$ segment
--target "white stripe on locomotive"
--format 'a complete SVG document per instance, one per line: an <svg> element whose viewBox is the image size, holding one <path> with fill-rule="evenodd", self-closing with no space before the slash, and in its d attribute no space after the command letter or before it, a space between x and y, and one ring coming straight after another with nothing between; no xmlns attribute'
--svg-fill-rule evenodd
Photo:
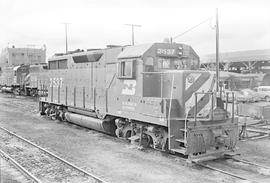
<svg viewBox="0 0 270 183"><path fill-rule="evenodd" d="M212 74L210 74L210 77L203 83L199 83L199 85L201 85L199 89L195 91L192 92L194 92L190 98L185 102L185 108L186 112L190 112L190 109L194 107L195 105L195 92L207 92L213 89L210 87L212 86L212 82L214 82L214 75ZM209 111L211 107L211 100L209 100L209 101L198 114L204 114L201 112L207 110ZM200 94L198 95L197 96L197 102L200 101L201 98L205 96L205 94ZM188 86L191 87L193 85L194 85L195 81L198 80L199 78L198 76L196 80L194 78L194 81L192 85ZM187 90L189 88L186 88L186 92Z"/></svg>

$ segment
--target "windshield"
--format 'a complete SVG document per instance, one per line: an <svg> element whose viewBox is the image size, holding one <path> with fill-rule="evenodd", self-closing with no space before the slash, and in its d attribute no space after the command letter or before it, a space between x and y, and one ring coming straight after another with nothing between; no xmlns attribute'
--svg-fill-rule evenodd
<svg viewBox="0 0 270 183"><path fill-rule="evenodd" d="M163 69L175 69L179 70L186 69L195 69L198 63L198 60L193 59L181 58L158 58L158 68Z"/></svg>

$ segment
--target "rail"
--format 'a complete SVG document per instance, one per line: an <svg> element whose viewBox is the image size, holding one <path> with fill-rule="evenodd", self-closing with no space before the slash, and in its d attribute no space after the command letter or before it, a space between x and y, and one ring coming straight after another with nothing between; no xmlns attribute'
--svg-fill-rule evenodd
<svg viewBox="0 0 270 183"><path fill-rule="evenodd" d="M61 161L75 169L85 174L86 175L91 177L99 181L99 182L106 183L107 183L107 182L96 176L84 170L69 162L65 160L51 152L41 147L26 139L8 130L3 127L0 127L0 129L1 129L6 132L12 135L29 144L41 150L42 151L43 151L57 159Z"/></svg>
<svg viewBox="0 0 270 183"><path fill-rule="evenodd" d="M216 171L230 176L237 178L241 180L249 181L251 182L258 183L260 182L255 181L243 176L235 174L236 173L233 173L223 170L219 168L214 167L206 164L200 163L194 163L202 167Z"/></svg>
<svg viewBox="0 0 270 183"><path fill-rule="evenodd" d="M25 174L27 175L27 177L33 180L35 181L33 182L41 183L41 181L28 171L23 167L16 161L7 154L0 149L0 155L8 161L9 161L20 170Z"/></svg>
<svg viewBox="0 0 270 183"><path fill-rule="evenodd" d="M208 164L205 163L193 162L195 164L203 167L209 169L219 172L224 174L229 175L236 178L247 181L257 183L262 182L260 181L254 180L246 176L246 174L242 175L235 173L230 172L222 169L221 168L217 168ZM251 162L247 160L236 158L232 156L230 156L223 160L227 160L227 159L242 163L256 167L269 170L267 172L270 170L270 167L268 166L262 165L257 163ZM247 167L243 168L246 169L246 168ZM256 176L257 178L257 173ZM228 169L227 167L226 169Z"/></svg>

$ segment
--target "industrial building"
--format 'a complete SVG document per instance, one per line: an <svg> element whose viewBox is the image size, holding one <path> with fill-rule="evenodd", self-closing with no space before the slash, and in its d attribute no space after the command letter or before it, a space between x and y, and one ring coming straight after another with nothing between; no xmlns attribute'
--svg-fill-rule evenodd
<svg viewBox="0 0 270 183"><path fill-rule="evenodd" d="M262 50L248 50L244 51L226 52L220 54L220 59L219 66L220 70L238 73L253 75L255 75L260 78L262 78L258 84L261 85L270 85L270 49L264 49ZM210 55L205 55L201 57L201 68L203 68L207 70L215 70L216 66L216 55L214 54L208 54Z"/></svg>
<svg viewBox="0 0 270 183"><path fill-rule="evenodd" d="M17 47L13 46L11 47L7 47L3 49L0 55L0 67L22 65L22 64L27 65L35 64L46 63L46 48L47 47L43 46L40 48Z"/></svg>

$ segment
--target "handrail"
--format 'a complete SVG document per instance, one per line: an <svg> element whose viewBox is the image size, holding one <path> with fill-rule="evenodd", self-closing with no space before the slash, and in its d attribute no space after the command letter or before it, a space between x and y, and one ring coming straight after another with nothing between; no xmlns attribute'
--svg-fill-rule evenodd
<svg viewBox="0 0 270 183"><path fill-rule="evenodd" d="M195 94L195 106L194 115L195 125L196 127L197 117L197 92L193 93Z"/></svg>
<svg viewBox="0 0 270 183"><path fill-rule="evenodd" d="M172 83L171 90L170 101L169 108L168 121L169 119L168 123L168 127L169 131L168 130L169 134L169 138L170 136L170 130L171 116L171 111L172 101L173 93L174 79L174 72L173 74ZM171 147L170 146L170 142L169 145L169 150Z"/></svg>
<svg viewBox="0 0 270 183"><path fill-rule="evenodd" d="M108 87L106 88L110 88L113 81L116 76L116 72L111 79Z"/></svg>
<svg viewBox="0 0 270 183"><path fill-rule="evenodd" d="M212 99L211 104L211 110L212 108L211 113L211 120L213 120L214 116L213 110L214 108L214 95L212 92L211 97L211 101Z"/></svg>
<svg viewBox="0 0 270 183"><path fill-rule="evenodd" d="M232 124L234 121L234 92L232 92Z"/></svg>
<svg viewBox="0 0 270 183"><path fill-rule="evenodd" d="M187 109L185 117L185 121L184 126L185 124L184 129L185 127L184 135L184 139L185 143L187 140L187 121L188 115L188 111Z"/></svg>
<svg viewBox="0 0 270 183"><path fill-rule="evenodd" d="M170 121L171 118L171 111L172 101L173 93L174 79L174 73L173 75L171 89L170 99L169 108L169 112L168 117Z"/></svg>
<svg viewBox="0 0 270 183"><path fill-rule="evenodd" d="M161 84L160 89L161 95L160 93L162 101L163 99L163 75L161 75L161 81L160 85Z"/></svg>
<svg viewBox="0 0 270 183"><path fill-rule="evenodd" d="M141 74L170 74L170 72L141 72Z"/></svg>
<svg viewBox="0 0 270 183"><path fill-rule="evenodd" d="M232 121L233 123L234 113L234 104L235 100L234 96L234 92L227 92L226 93L226 106L225 110L226 108L226 113L228 113L228 108L229 98L229 94L231 93L232 95L232 114L231 115Z"/></svg>
<svg viewBox="0 0 270 183"><path fill-rule="evenodd" d="M211 114L209 119L212 120L213 120L214 114L214 101L213 103L214 97L214 92L197 92L193 93L195 94L195 104L194 117L195 125L196 127L197 117L197 95L200 94L207 94L211 95L212 100L211 107ZM232 93L232 114L231 119L232 117L232 121L233 123L234 113L234 92L231 92L229 93ZM227 119L228 107L228 98L229 92L228 92L226 92L226 104L225 108L226 112L226 117Z"/></svg>

